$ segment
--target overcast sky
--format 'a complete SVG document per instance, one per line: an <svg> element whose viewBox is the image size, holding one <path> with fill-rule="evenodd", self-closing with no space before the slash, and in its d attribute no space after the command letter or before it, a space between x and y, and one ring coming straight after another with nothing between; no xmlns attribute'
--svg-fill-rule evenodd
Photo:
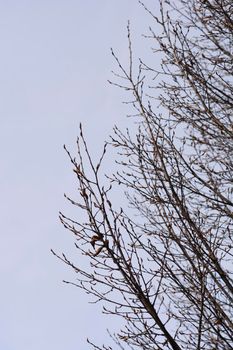
<svg viewBox="0 0 233 350"><path fill-rule="evenodd" d="M0 350L85 350L90 348L86 343L87 337L102 343L106 334L105 328L114 321L102 319L100 307L88 304L88 298L83 292L62 283L62 279L75 280L74 274L52 256L50 248L73 255L73 237L66 232L57 219L59 210L70 211L63 196L64 191L70 194L75 191L74 177L68 160L62 147L64 143L72 150L78 133L78 125L82 121L92 151L98 155L114 124L125 127L127 123L125 107L121 104L123 93L109 86L107 82L115 66L110 53L110 47L114 47L124 63L127 59L126 21L130 18L135 46L142 56L144 48L140 34L146 31L148 24L148 17L135 0L0 0L0 113L1 123L0 132L1 166L0 178L1 194L1 212L0 272L1 282L0 313ZM147 1L152 7L158 5L158 0Z"/></svg>

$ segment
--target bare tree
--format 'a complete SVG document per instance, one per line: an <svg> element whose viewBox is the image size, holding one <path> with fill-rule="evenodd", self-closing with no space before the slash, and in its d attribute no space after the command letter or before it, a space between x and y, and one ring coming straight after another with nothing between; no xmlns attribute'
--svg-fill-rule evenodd
<svg viewBox="0 0 233 350"><path fill-rule="evenodd" d="M81 198L79 202L66 198L85 213L87 221L83 223L61 214L60 218L64 226L75 235L77 249L90 264L85 271L75 265L64 255L59 257L77 273L77 280L73 283L103 303L104 312L122 317L124 321L122 328L115 336L116 343L121 347L148 349L227 350L233 349L233 310L232 251L233 187L233 6L232 0L178 0L174 3L160 0L161 13L159 19L143 4L144 9L154 19L155 27L149 29L148 39L154 41L154 54L162 53L161 70L157 71L141 59L138 65L134 64L130 33L128 27L129 53L129 69L124 68L113 52L118 68L115 80L110 83L125 89L130 96L134 117L138 124L137 132L122 131L115 127L111 140L104 148L103 154L98 164L94 165L81 129L77 144L77 155L74 159L67 150L79 185ZM102 186L103 179L100 175L101 164L107 147L112 145L119 150L119 171L108 178ZM129 215L125 209L118 210L111 201L111 186L126 186L129 205L136 209L140 216Z"/></svg>

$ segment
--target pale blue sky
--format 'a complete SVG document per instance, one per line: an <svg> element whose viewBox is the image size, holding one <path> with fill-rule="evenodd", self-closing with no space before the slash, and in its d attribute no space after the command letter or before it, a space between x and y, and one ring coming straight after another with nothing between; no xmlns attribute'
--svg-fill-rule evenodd
<svg viewBox="0 0 233 350"><path fill-rule="evenodd" d="M0 0L0 114L1 122L0 133L1 167L0 177L1 195L0 277L1 281L0 314L0 350L85 350L90 348L86 343L87 336L101 342L104 341L106 325L111 321L100 316L100 307L87 304L88 298L79 290L62 284L62 279L74 279L75 275L51 255L50 248L68 253L74 256L73 239L63 228L58 221L58 211L62 209L70 211L63 197L64 192L72 193L75 188L72 171L62 147L64 143L73 150L79 122L83 122L91 148L95 155L99 154L103 143L115 123L124 127L127 122L125 118L125 108L121 103L123 93L111 87L107 83L115 66L110 53L110 46L114 47L123 61L127 60L127 49L126 31L127 19L131 20L135 43L139 52L144 48L140 34L147 30L148 17L135 0ZM158 1L150 0L148 3L155 7Z"/></svg>

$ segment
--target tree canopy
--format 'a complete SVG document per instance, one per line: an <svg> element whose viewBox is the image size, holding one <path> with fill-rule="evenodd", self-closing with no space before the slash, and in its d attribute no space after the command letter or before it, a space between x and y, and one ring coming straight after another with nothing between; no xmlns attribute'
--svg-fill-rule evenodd
<svg viewBox="0 0 233 350"><path fill-rule="evenodd" d="M122 327L114 337L115 341L122 349L229 350L233 348L233 283L232 279L233 179L233 6L232 0L178 0L174 2L160 0L160 16L156 16L147 6L140 2L145 11L153 18L154 28L150 27L147 37L152 43L155 60L162 55L160 70L148 65L141 57L139 61L134 59L130 31L128 26L129 58L129 68L124 67L113 51L117 71L111 84L123 88L130 97L130 103L137 127L132 130L121 130L115 126L110 141L105 144L99 163L94 165L81 127L77 143L77 153L74 158L67 149L79 187L80 201L67 197L70 202L77 207L77 219L61 213L60 218L64 226L73 233L78 254L87 261L86 271L73 264L65 254L58 257L73 268L76 274L75 282L71 282L92 295L103 304L104 312L123 317ZM103 179L99 172L107 148L109 153L112 146L118 150L118 171ZM125 208L116 208L111 199L111 186L123 186L127 191L126 197L129 205L134 208L138 215L129 214ZM97 349L112 349L106 345L102 347L92 344ZM80 211L85 213L86 220L82 223Z"/></svg>

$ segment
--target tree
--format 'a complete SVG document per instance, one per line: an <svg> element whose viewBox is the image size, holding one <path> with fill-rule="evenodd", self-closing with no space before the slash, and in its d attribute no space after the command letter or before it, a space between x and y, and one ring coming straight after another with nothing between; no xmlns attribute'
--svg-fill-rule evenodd
<svg viewBox="0 0 233 350"><path fill-rule="evenodd" d="M67 150L79 185L80 203L66 197L69 201L85 213L87 219L85 223L70 218L61 213L60 218L64 226L74 234L78 251L90 262L90 268L83 270L76 266L64 255L59 257L77 273L76 285L103 303L104 312L123 317L124 325L114 339L121 348L128 346L132 349L184 349L233 350L233 329L232 312L233 290L232 274L233 164L233 9L232 0L179 0L174 3L160 0L160 19L141 3L144 8L155 21L155 29L150 28L148 37L155 43L154 55L162 53L161 70L158 71L141 60L136 68L133 58L130 31L128 26L129 56L129 70L124 67L112 51L118 69L116 80L110 83L125 89L131 97L130 101L138 127L136 132L128 130L124 132L115 127L111 139L104 147L103 153L97 166L93 162L81 127L77 145L78 149L76 159ZM106 179L103 187L100 171L106 147L116 146L119 151L119 171ZM141 216L128 215L126 208L116 209L111 201L111 186L126 186L128 204L133 207ZM156 113L158 104L161 112Z"/></svg>

